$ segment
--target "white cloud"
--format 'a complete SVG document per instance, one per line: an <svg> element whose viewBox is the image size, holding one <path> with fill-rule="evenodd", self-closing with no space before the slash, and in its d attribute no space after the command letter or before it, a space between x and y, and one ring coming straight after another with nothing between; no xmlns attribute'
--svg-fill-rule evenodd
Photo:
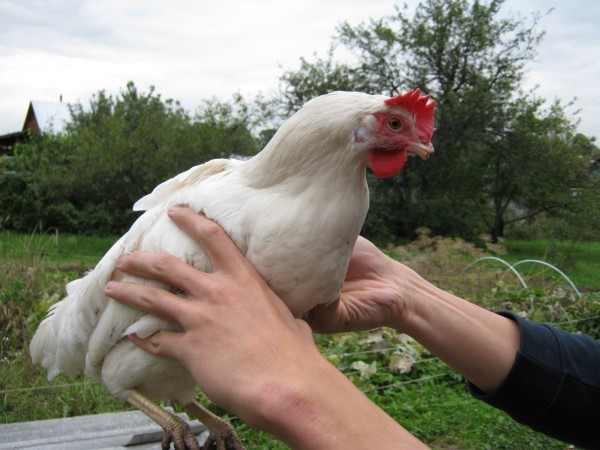
<svg viewBox="0 0 600 450"><path fill-rule="evenodd" d="M193 110L200 100L214 95L225 98L238 91L247 94L276 89L282 70L297 67L300 57L311 57L314 52L323 55L329 47L337 25L346 20L353 24L394 13L394 0L365 0L247 1L211 2L192 0L130 0L126 2L118 0L0 0L0 133L20 130L29 100L57 100L61 93L66 101L86 101L101 88L114 93L132 79L141 90L153 85L165 97L181 101L184 106ZM594 28L600 17L599 4L593 0L572 0L568 6L560 2L553 13L543 19L540 26L548 31L536 62L530 64L529 85L540 84L539 94L548 99L578 97L577 107L582 108L582 131L600 136L600 92L595 83L600 67L595 58L600 49L599 34ZM506 0L505 9L516 11L544 11L553 5L544 0Z"/></svg>
<svg viewBox="0 0 600 450"><path fill-rule="evenodd" d="M600 33L597 28L597 24L600 19L600 3L586 0L575 0L568 2L537 0L509 0L506 4L507 8L520 11L525 14L536 11L545 12L552 9L550 13L541 18L539 29L547 31L538 51L538 55L534 61L528 64L526 86L530 88L537 86L537 94L551 102L559 98L565 105L576 98L575 104L566 110L571 114L580 111L577 116L581 119L579 130L586 134L600 137L600 87L595 81L600 75L600 61L594 56L600 54Z"/></svg>

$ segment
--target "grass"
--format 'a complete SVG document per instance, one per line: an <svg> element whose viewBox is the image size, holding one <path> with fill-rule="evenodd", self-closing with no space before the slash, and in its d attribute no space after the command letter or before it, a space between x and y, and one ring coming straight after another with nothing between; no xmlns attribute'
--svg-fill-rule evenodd
<svg viewBox="0 0 600 450"><path fill-rule="evenodd" d="M421 384L418 389L413 388L387 392L377 396L370 396L377 404L398 420L415 435L425 441L433 449L466 448L522 449L564 449L567 445L539 435L527 428L516 423L505 414L487 405L472 398L463 385L449 384L442 382Z"/></svg>
<svg viewBox="0 0 600 450"><path fill-rule="evenodd" d="M49 383L44 372L32 366L27 355L23 353L6 360L0 366L0 400L1 404L0 413L0 423L7 423L93 414L102 412L121 411L128 408L122 402L107 394L103 386L80 375L74 379L61 375Z"/></svg>
<svg viewBox="0 0 600 450"><path fill-rule="evenodd" d="M13 259L28 258L46 259L55 266L81 268L92 268L103 254L116 242L118 236L106 236L102 237L83 235L61 234L37 234L25 235L4 232L0 236L0 259L9 258Z"/></svg>
<svg viewBox="0 0 600 450"><path fill-rule="evenodd" d="M0 234L0 327L4 330L0 348L0 420L5 423L90 414L128 409L127 405L112 398L100 385L81 376L72 380L62 375L49 384L43 370L32 366L27 351L28 341L49 305L61 298L66 282L78 277L94 265L116 239L65 235L18 235ZM330 336L317 335L316 340L321 352L373 400L393 417L434 449L525 448L564 449L567 445L538 434L517 424L504 414L472 398L467 392L465 381L415 343L393 330L386 329L374 332L352 333ZM491 308L512 308L541 320L572 323L565 326L600 337L600 298L596 279L600 269L600 243L592 243L572 248L566 245L543 242L506 241L507 254L500 255L511 262L527 258L548 259L570 275L586 293L583 300L577 300L566 291L536 289L536 302L543 306L532 311L529 294L524 293L514 281L497 267L484 265L462 274L462 269L480 256L492 254L460 240L432 237L424 232L418 240L401 247L387 249L391 255L409 265L440 287ZM264 433L257 432L233 417L232 422L248 448L275 449L287 448ZM575 255L571 265L567 265L569 255ZM214 406L210 407L221 415L225 412Z"/></svg>
<svg viewBox="0 0 600 450"><path fill-rule="evenodd" d="M532 241L512 240L507 240L503 242L508 252L507 257L508 261L514 263L518 261L530 258L539 259L551 263L567 274L581 290L594 291L600 291L600 242L580 242L576 243L539 240Z"/></svg>

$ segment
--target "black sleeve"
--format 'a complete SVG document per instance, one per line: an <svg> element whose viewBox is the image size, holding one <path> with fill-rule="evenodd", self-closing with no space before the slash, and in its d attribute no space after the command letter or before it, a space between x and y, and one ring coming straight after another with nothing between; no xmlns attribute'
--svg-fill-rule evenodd
<svg viewBox="0 0 600 450"><path fill-rule="evenodd" d="M504 411L517 421L551 437L585 448L600 449L600 342L581 334L570 334L545 324L534 323L523 319L511 313L501 312L500 314L517 322L520 328L520 345L513 367L501 385L494 392L484 393L470 383L469 388L474 397Z"/></svg>

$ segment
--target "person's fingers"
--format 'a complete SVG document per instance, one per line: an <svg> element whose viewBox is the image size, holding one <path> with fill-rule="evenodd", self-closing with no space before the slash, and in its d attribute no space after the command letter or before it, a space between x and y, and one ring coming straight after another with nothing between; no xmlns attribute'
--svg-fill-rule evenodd
<svg viewBox="0 0 600 450"><path fill-rule="evenodd" d="M129 274L138 276L143 278L161 281L169 285L186 292L196 289L202 284L204 273L199 271L180 259L170 254L162 253L132 252L132 254L120 257L116 265L117 269Z"/></svg>
<svg viewBox="0 0 600 450"><path fill-rule="evenodd" d="M182 206L173 206L168 211L169 217L181 228L192 237L198 241L209 257L212 263L214 272L218 270L222 267L228 267L231 271L236 271L236 267L247 264L246 260L236 245L227 234L223 228L215 222L207 218L202 214L198 214L188 207Z"/></svg>
<svg viewBox="0 0 600 450"><path fill-rule="evenodd" d="M185 348L182 341L184 338L182 333L170 331L162 330L145 339L141 338L135 334L128 335L128 338L137 346L147 352L154 355L159 356L177 359L182 359L181 349Z"/></svg>
<svg viewBox="0 0 600 450"><path fill-rule="evenodd" d="M174 323L180 324L184 321L187 314L186 309L186 301L178 296L160 288L132 283L111 281L105 287L105 293L110 297L120 302L130 306L153 314Z"/></svg>

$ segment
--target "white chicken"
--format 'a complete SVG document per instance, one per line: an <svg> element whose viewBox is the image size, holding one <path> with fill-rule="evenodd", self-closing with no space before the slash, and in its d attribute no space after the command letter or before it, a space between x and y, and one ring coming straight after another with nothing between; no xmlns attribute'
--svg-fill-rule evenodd
<svg viewBox="0 0 600 450"><path fill-rule="evenodd" d="M171 438L177 448L198 448L198 443L185 423L153 403L150 399L166 399L178 402L204 422L211 432L207 446L215 445L219 448L243 448L229 425L207 412L194 401L195 382L185 369L175 361L150 355L139 349L124 336L133 333L146 338L161 329L174 329L172 324L109 299L103 292L105 284L112 279L143 283L153 282L123 274L114 268L119 256L136 251L167 252L180 258L202 271L211 271L210 264L202 249L167 217L170 205L184 204L218 222L296 316L301 316L316 305L332 302L338 297L352 251L367 212L369 200L365 166L370 165L376 177L394 176L404 165L409 152L426 159L434 151L431 143L434 119L434 101L416 89L392 98L352 92L336 92L313 99L283 124L264 150L247 161L214 160L195 167L165 182L135 204L134 209L146 211L88 275L68 284L66 297L51 308L47 317L40 325L30 345L32 360L48 369L50 379L62 372L72 377L81 371L103 383L111 394L128 402L146 413L166 430L163 447L169 447Z"/></svg>

